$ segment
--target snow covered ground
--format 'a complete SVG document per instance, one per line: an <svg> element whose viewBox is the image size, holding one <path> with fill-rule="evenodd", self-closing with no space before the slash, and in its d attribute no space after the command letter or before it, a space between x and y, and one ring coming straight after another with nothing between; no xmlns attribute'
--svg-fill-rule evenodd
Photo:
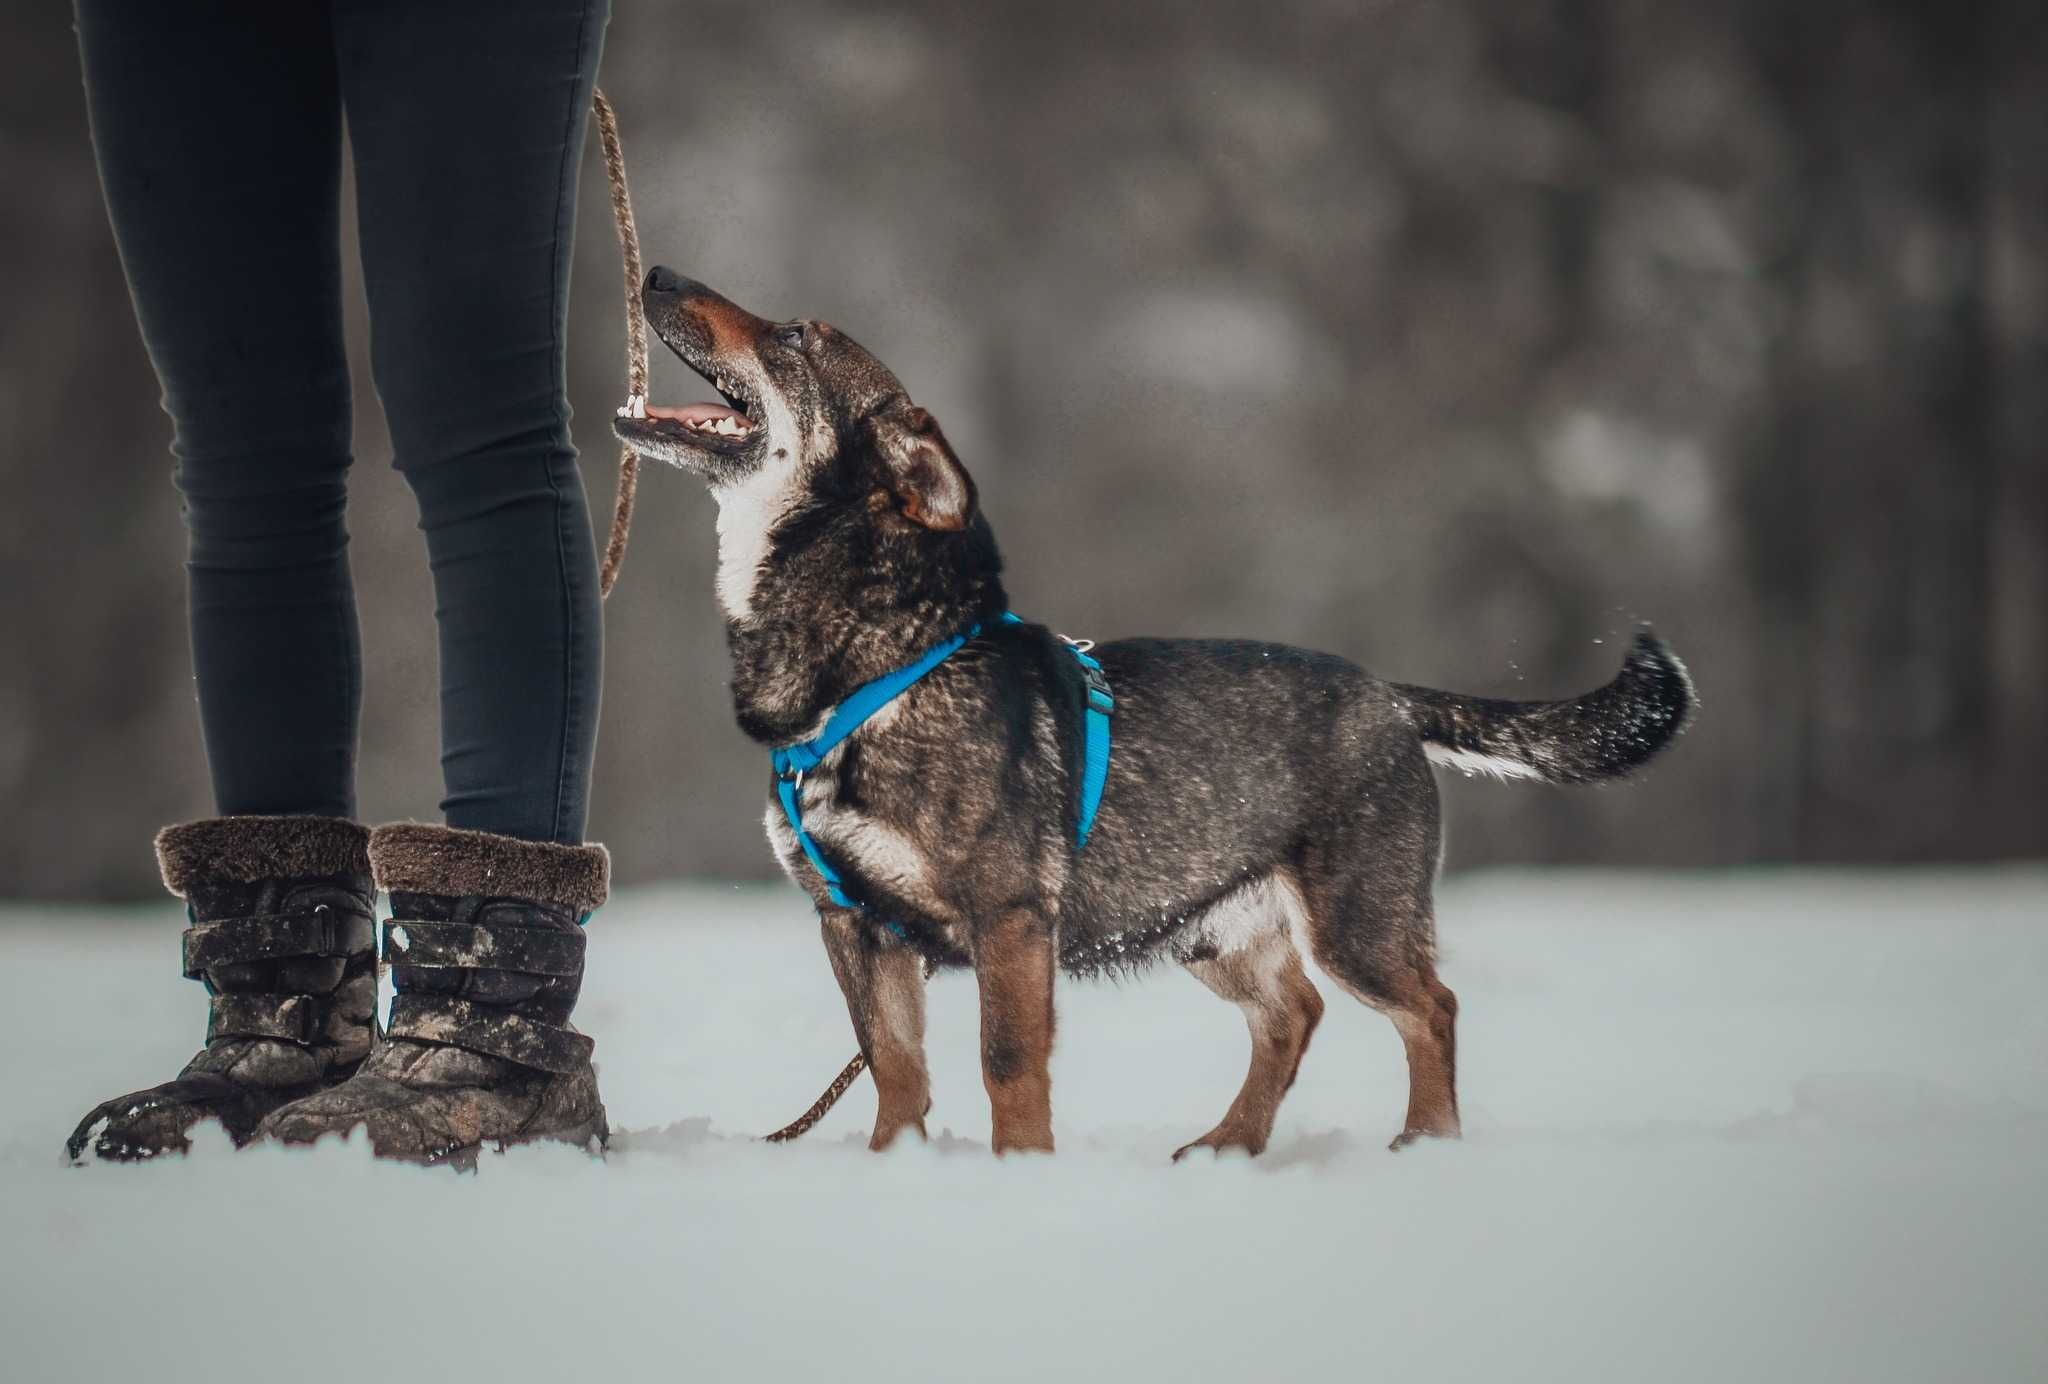
<svg viewBox="0 0 2048 1384"><path fill-rule="evenodd" d="M972 983L948 976L933 986L934 1141L876 1158L859 1145L873 1102L865 1080L809 1141L780 1149L749 1140L802 1110L852 1050L847 1021L801 898L790 888L681 887L625 893L596 919L582 1025L594 1036L618 1143L603 1163L561 1148L487 1157L478 1177L373 1163L361 1145L236 1153L209 1140L188 1159L134 1168L61 1168L61 1137L93 1101L173 1074L204 1026L200 989L176 980L178 907L0 906L0 1374L10 1380L713 1379L2042 1380L2048 1368L2048 870L1670 875L1500 872L1450 881L1440 896L1445 978L1460 994L1464 1142L1388 1153L1406 1087L1392 1026L1336 992L1266 1158L1168 1166L1168 1153L1223 1112L1244 1070L1241 1020L1178 969L1063 989L1055 1083L1056 1159L993 1160L975 1056Z"/></svg>

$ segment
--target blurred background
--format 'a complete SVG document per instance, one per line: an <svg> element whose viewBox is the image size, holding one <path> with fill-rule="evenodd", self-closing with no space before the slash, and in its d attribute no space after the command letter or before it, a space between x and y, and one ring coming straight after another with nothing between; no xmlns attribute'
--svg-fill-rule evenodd
<svg viewBox="0 0 2048 1384"><path fill-rule="evenodd" d="M872 347L938 416L975 476L1008 555L1016 609L1076 635L1256 635L1338 650L1384 676L1500 696L1560 697L1606 680L1637 621L1651 620L1690 663L1705 705L1696 729L1639 784L1597 791L1448 781L1449 867L1543 860L1687 866L1776 861L1954 861L2048 854L2048 26L2033 0L1934 5L1823 0L1406 0L973 4L618 0L601 81L620 110L645 251L768 316L824 316ZM38 3L0 13L0 534L0 893L59 899L155 892L151 832L209 811L181 602L183 540L156 386L139 342L92 166L67 5ZM620 879L765 876L764 756L733 727L714 573L713 505L695 481L650 467L608 632L606 700L591 835L612 846ZM351 522L367 663L360 802L367 819L433 818L439 794L432 600L408 491L390 467L351 284L359 424ZM609 513L623 358L618 260L592 136L576 265L571 387L594 511ZM657 350L655 396L703 392Z"/></svg>

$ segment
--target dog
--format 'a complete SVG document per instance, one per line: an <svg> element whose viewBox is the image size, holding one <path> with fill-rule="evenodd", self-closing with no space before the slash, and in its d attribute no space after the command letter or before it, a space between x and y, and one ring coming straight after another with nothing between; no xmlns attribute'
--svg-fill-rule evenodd
<svg viewBox="0 0 2048 1384"><path fill-rule="evenodd" d="M875 356L823 321L765 321L700 284L657 266L642 285L645 315L662 342L717 390L722 402L663 407L632 399L613 425L625 445L702 478L718 501L718 573L740 730L771 749L808 740L846 696L976 625L979 632L802 776L796 789L804 830L859 904L840 903L771 788L766 830L784 870L816 903L825 947L878 1093L871 1149L923 1130L931 1102L924 1048L926 974L933 968L972 967L979 991L981 1059L997 1153L1054 1149L1050 1077L1056 972L1085 975L1170 957L1246 1015L1253 1054L1242 1088L1215 1128L1181 1148L1262 1152L1324 1008L1304 955L1349 995L1390 1017L1406 1049L1411 1089L1395 1146L1461 1133L1455 1078L1456 997L1436 976L1432 891L1440 860L1440 811L1431 762L1504 777L1579 784L1621 777L1651 759L1684 729L1697 703L1683 664L1645 629L1608 686L1551 704L1499 701L1380 681L1338 656L1245 640L1128 639L1093 650L1115 696L1110 765L1086 848L1075 848L1087 672L1049 628L1000 618L1008 608L998 548L972 479L935 421Z"/></svg>

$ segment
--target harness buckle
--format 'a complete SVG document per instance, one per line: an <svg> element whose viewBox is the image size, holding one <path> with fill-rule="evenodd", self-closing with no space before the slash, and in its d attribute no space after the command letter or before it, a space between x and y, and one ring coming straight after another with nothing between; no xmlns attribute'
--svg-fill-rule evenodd
<svg viewBox="0 0 2048 1384"><path fill-rule="evenodd" d="M1089 707L1106 715L1113 713L1115 701L1106 676L1101 667L1083 665L1083 673L1087 690L1087 698Z"/></svg>

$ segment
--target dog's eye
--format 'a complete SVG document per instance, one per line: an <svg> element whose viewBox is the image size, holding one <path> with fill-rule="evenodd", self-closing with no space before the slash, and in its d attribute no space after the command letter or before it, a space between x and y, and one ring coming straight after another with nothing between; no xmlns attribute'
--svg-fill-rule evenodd
<svg viewBox="0 0 2048 1384"><path fill-rule="evenodd" d="M774 334L778 342L795 349L803 349L805 330L801 324L791 324L776 328Z"/></svg>

